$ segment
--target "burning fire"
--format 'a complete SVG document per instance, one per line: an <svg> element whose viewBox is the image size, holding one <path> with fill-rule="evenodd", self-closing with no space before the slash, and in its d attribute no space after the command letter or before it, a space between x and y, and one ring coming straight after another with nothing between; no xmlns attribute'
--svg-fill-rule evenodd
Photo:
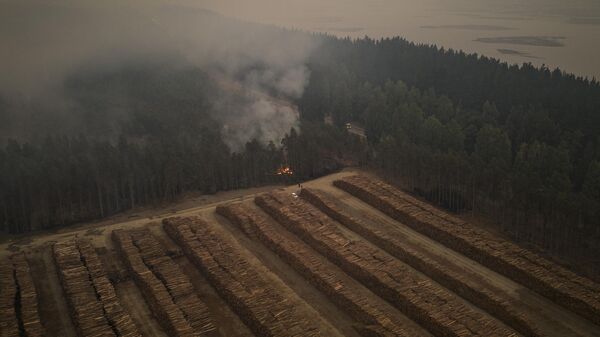
<svg viewBox="0 0 600 337"><path fill-rule="evenodd" d="M277 175L293 175L293 172L289 166L281 166L276 172Z"/></svg>

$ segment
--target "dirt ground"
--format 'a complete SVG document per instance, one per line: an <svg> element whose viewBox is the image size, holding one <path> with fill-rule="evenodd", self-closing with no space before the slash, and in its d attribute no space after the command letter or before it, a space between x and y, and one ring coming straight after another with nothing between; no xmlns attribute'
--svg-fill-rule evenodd
<svg viewBox="0 0 600 337"><path fill-rule="evenodd" d="M141 333L145 336L167 337L167 334L163 330L146 305L142 294L133 281L134 280L128 280L115 284L115 288L117 295L120 299L123 306L131 316Z"/></svg>
<svg viewBox="0 0 600 337"><path fill-rule="evenodd" d="M77 336L69 315L69 311L52 258L51 245L55 242L67 240L74 237L84 237L92 240L123 305L130 313L136 324L146 336L166 336L146 304L140 291L129 277L117 254L110 236L114 229L130 229L147 226L173 255L175 260L192 282L200 298L206 302L220 332L224 336L237 336L248 337L253 335L226 303L216 292L198 269L181 253L180 249L167 235L160 224L163 218L174 216L199 215L224 234L228 241L242 252L252 265L270 280L272 285L287 297L306 315L319 324L326 336L342 336L359 337L353 327L355 322L274 253L255 239L249 238L242 231L215 212L216 205L233 202L241 202L264 214L253 202L254 196L260 193L277 190L292 194L299 191L298 185L288 186L274 186L218 193L211 196L193 196L175 204L155 209L139 209L99 222L83 224L54 232L7 238L0 243L0 259L19 249L27 252L39 297L40 314L49 336ZM333 195L344 209L353 215L385 230L391 230L405 242L425 253L433 259L452 260L453 268L457 268L472 276L476 281L498 289L511 298L522 311L535 319L543 333L548 336L600 336L600 327L578 316L545 298L438 243L414 231L332 185L333 181L344 176L356 174L357 170L350 169L305 183L303 187L317 188ZM338 224L343 230L355 240L368 240ZM416 324L408 319L406 324Z"/></svg>
<svg viewBox="0 0 600 337"><path fill-rule="evenodd" d="M30 266L35 286L38 293L38 300L40 318L43 323L48 335L54 336L77 337L76 329L69 316L69 311L65 296L61 286L59 276L53 260L50 245L45 245L33 251L27 256ZM34 277L39 275L44 277Z"/></svg>

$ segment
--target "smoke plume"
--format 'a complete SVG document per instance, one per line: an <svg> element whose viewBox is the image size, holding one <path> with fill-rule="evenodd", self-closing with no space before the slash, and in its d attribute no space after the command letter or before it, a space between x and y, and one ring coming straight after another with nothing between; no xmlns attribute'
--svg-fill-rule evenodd
<svg viewBox="0 0 600 337"><path fill-rule="evenodd" d="M223 89L236 91L245 98L229 104L226 97L215 98L212 116L223 125L222 136L232 150L237 151L248 141L256 139L264 143L271 141L277 143L290 128L298 125L298 112L290 101L301 96L310 75L305 64L316 43L314 38L307 34L229 19L182 2L144 1L131 0L113 1L58 0L50 2L38 0L0 0L0 120L14 132L27 134L22 122L32 116L45 121L55 120L57 125L52 131L67 131L79 128L80 108L64 93L67 79L78 73L110 71L126 64L167 64L171 67L195 67L206 70ZM120 104L107 118L127 119L127 97L115 98Z"/></svg>

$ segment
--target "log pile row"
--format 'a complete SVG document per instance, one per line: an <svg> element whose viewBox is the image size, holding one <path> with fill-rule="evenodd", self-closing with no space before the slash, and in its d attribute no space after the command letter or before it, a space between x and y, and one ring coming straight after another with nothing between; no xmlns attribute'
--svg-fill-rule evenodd
<svg viewBox="0 0 600 337"><path fill-rule="evenodd" d="M388 300L408 316L435 335L450 336L517 336L517 333L503 326L493 319L478 312L466 305L455 295L426 278L395 258L389 256L380 249L371 246L360 240L354 241L341 232L333 220L303 200L280 194L268 194L255 197L256 203L288 229L296 234L318 251L381 297Z"/></svg>
<svg viewBox="0 0 600 337"><path fill-rule="evenodd" d="M161 243L147 230L114 230L112 235L125 262L136 283L141 290L151 310L170 336L217 336L218 332L206 305L198 296L188 277L178 265L167 254Z"/></svg>
<svg viewBox="0 0 600 337"><path fill-rule="evenodd" d="M39 314L37 292L31 276L29 264L23 253L18 253L0 261L0 331L2 336L11 337L24 336L35 337L44 335L44 329L41 323Z"/></svg>
<svg viewBox="0 0 600 337"><path fill-rule="evenodd" d="M24 253L12 255L11 259L13 263L15 279L19 293L17 298L21 302L18 304L19 316L24 334L29 337L40 336L44 336L44 329L41 323L39 313L37 292L32 277L28 261L27 261Z"/></svg>
<svg viewBox="0 0 600 337"><path fill-rule="evenodd" d="M65 292L71 315L80 336L115 336L132 337L141 336L131 317L122 307L112 285L108 279L97 254L90 242L83 240L72 240L62 243L58 243L53 246L53 253L63 288Z"/></svg>
<svg viewBox="0 0 600 337"><path fill-rule="evenodd" d="M477 275L454 264L449 258L438 256L433 256L403 239L403 234L394 227L379 223L376 225L353 216L342 208L334 198L323 191L304 188L299 195L312 204L330 217L367 239L397 258L430 277L434 280L498 318L521 333L528 336L541 336L535 322L515 304L513 299L503 291L491 285L485 285Z"/></svg>
<svg viewBox="0 0 600 337"><path fill-rule="evenodd" d="M518 282L600 325L600 285L586 278L580 276L532 252L500 238L435 208L383 182L362 176L352 176L335 181L334 185L346 191L417 231Z"/></svg>
<svg viewBox="0 0 600 337"><path fill-rule="evenodd" d="M17 292L17 287L14 276L13 262L8 259L3 259L0 263L0 332L3 337L20 337L19 322L17 316L16 300Z"/></svg>
<svg viewBox="0 0 600 337"><path fill-rule="evenodd" d="M314 286L326 295L342 310L355 320L364 325L356 328L364 336L420 336L419 332L406 326L383 300L378 300L371 295L367 294L365 289L352 279L347 277L339 268L317 253L295 236L286 236L281 233L282 229L272 225L265 217L250 209L240 204L217 207L217 212L245 231L249 231L291 266Z"/></svg>
<svg viewBox="0 0 600 337"><path fill-rule="evenodd" d="M197 217L188 218L169 218L163 220L164 227L168 234L182 247L185 254L206 276L211 284L250 329L258 336L323 336L317 326L288 299L273 288L268 279L258 272L253 267L237 248L227 243L223 237L209 225Z"/></svg>
<svg viewBox="0 0 600 337"><path fill-rule="evenodd" d="M111 327L117 336L130 337L141 336L141 335L128 312L123 308L117 296L114 288L109 279L100 259L90 241L81 240L77 242L82 259L89 273L97 296L102 304L104 313Z"/></svg>

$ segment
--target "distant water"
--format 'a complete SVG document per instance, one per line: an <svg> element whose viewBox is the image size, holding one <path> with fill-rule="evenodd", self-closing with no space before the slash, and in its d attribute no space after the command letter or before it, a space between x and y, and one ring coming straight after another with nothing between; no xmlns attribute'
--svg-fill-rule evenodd
<svg viewBox="0 0 600 337"><path fill-rule="evenodd" d="M251 1L199 0L193 4L226 15L247 20L312 31L326 32L339 36L362 37L366 35L372 37L401 36L415 42L434 44L447 48L460 49L493 57L512 63L530 62L536 65L545 64L552 69L557 67L577 75L600 78L600 1L596 0L503 0L339 0L255 0Z"/></svg>

